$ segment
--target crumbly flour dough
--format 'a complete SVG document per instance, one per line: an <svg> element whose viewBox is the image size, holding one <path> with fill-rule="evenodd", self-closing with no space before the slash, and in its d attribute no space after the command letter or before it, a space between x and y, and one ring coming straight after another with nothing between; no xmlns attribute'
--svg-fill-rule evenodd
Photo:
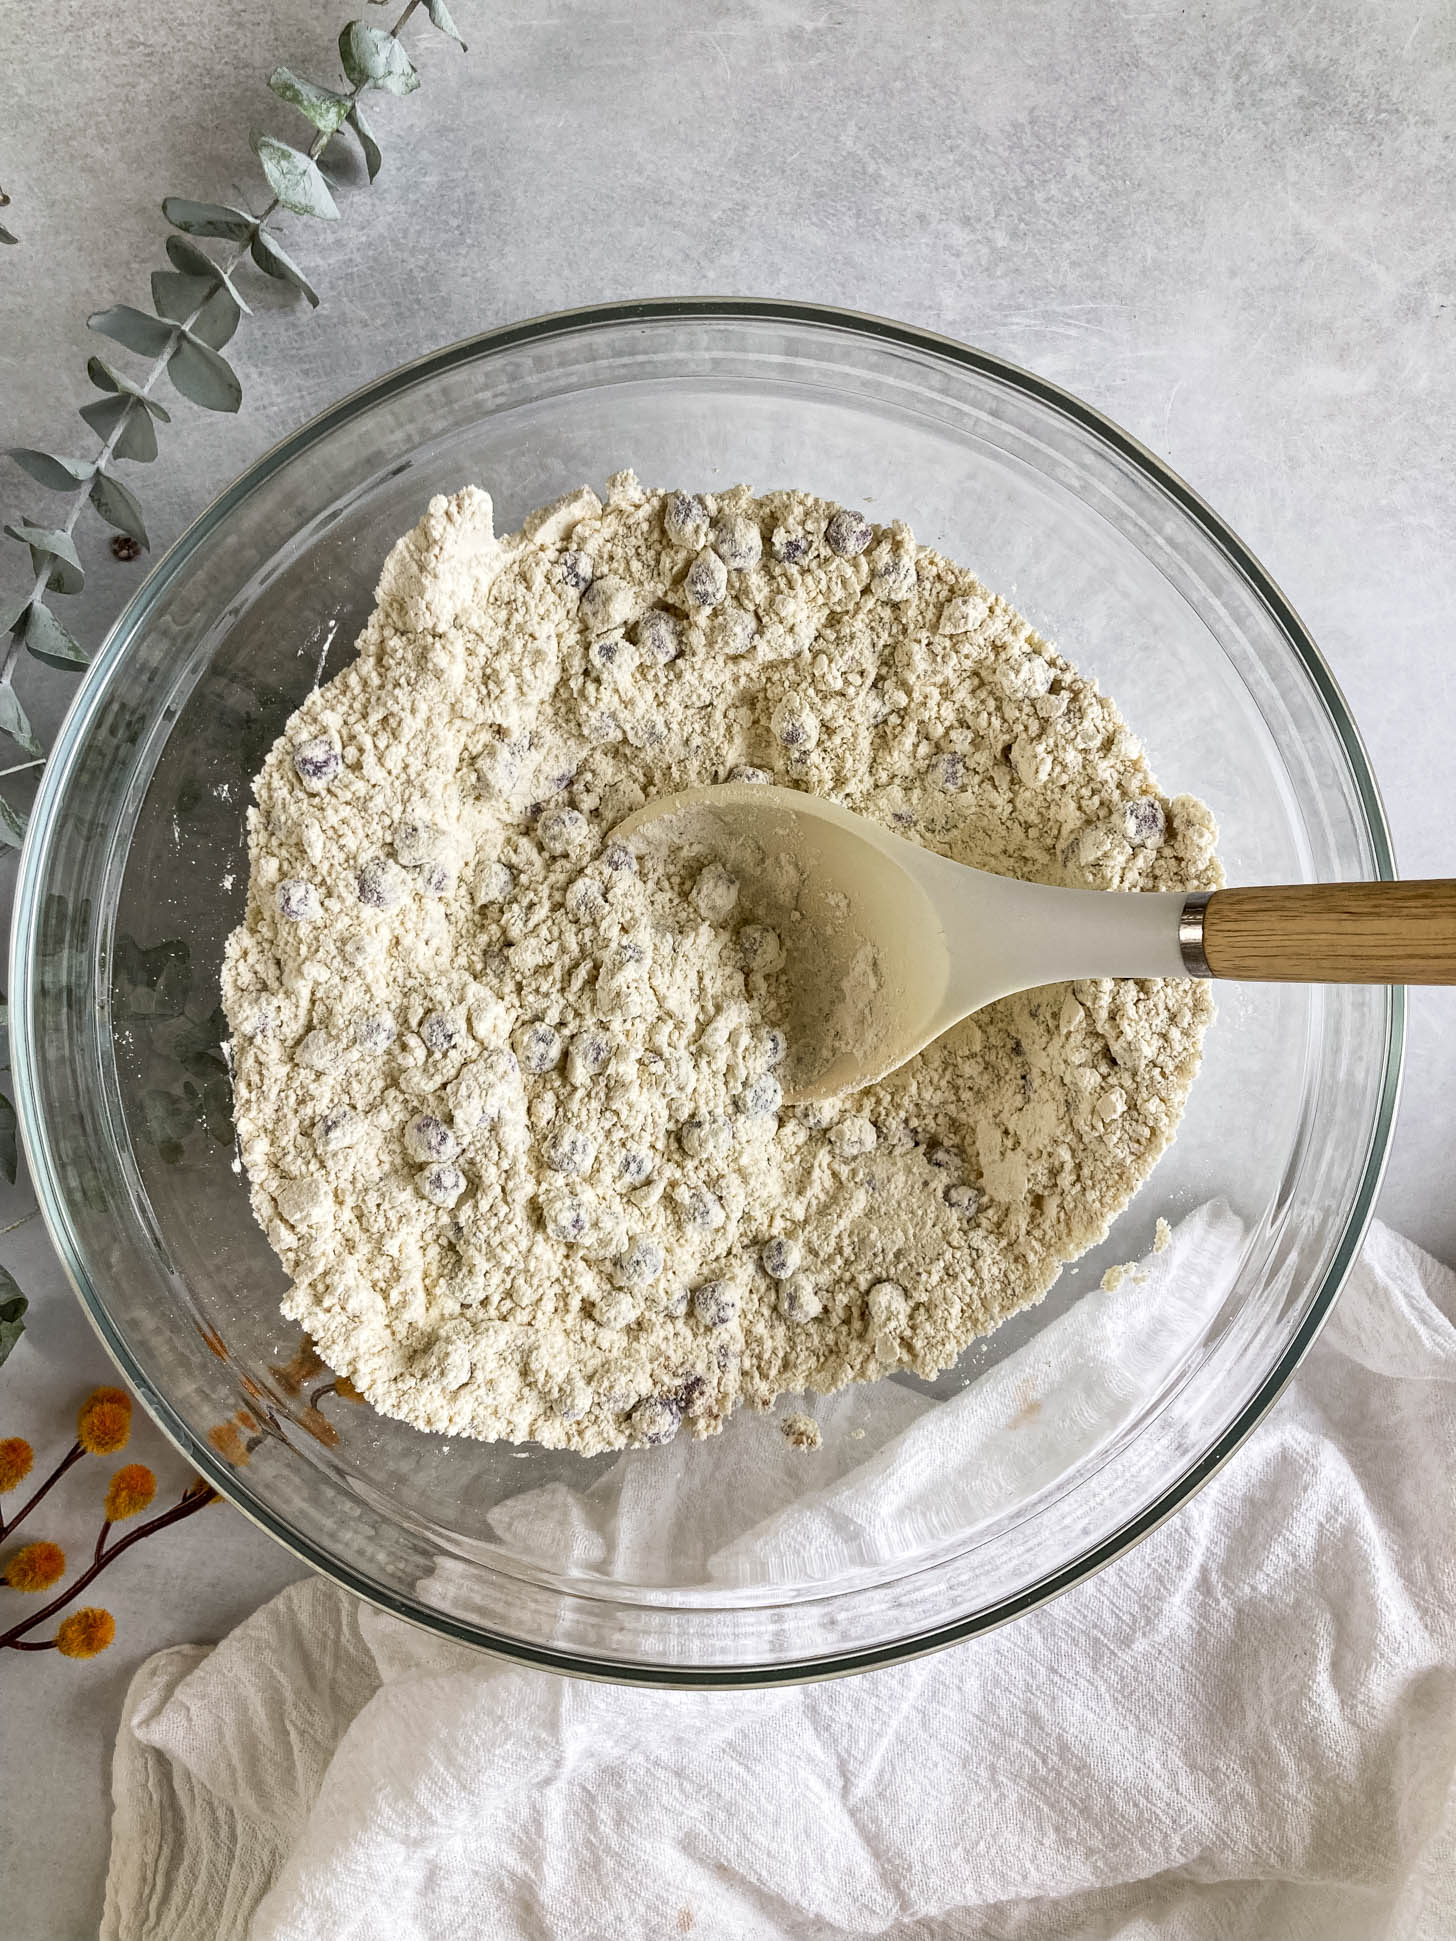
<svg viewBox="0 0 1456 1941"><path fill-rule="evenodd" d="M1120 890L1215 887L1214 822L1198 801L1163 798L1118 710L970 571L916 545L911 533L797 492L650 493L623 472L601 500L583 487L497 540L483 490L438 499L389 556L355 662L300 707L257 778L247 916L228 947L223 987L236 1061L237 1127L257 1213L293 1282L284 1308L379 1409L430 1430L596 1451L715 1432L735 1407L910 1369L927 1376L1052 1284L1062 1264L1099 1240L1171 1138L1199 1057L1210 997L1192 982L1094 982L1029 992L979 1013L885 1082L835 1105L784 1107L772 996L780 939L740 915L732 876L697 859L666 872L608 837L644 798L738 776L819 790L965 862L1031 879Z"/></svg>

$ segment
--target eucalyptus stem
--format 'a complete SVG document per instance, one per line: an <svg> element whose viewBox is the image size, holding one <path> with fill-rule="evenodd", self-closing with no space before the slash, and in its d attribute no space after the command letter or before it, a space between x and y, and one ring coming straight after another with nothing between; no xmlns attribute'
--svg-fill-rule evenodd
<svg viewBox="0 0 1456 1941"><path fill-rule="evenodd" d="M163 371L170 367L176 388L208 409L237 410L241 387L215 345L229 341L244 306L231 285L233 273L249 253L264 273L292 284L316 304L318 299L278 243L261 241L278 209L331 218L339 214L317 165L331 141L351 124L360 141L371 183L380 164L380 152L364 123L359 101L371 87L401 94L419 86L418 75L397 38L422 4L436 27L464 46L444 0L408 0L387 31L353 20L341 32L339 46L348 87L322 88L279 67L270 78L269 87L310 119L317 131L306 152L270 136L254 135L253 142L273 193L257 216L242 209L193 204L163 205L175 227L187 234L221 237L233 244L231 253L215 258L190 243L169 241L168 257L182 272L170 278L172 296L153 295L160 313L189 298L188 280L206 287L185 316L150 317L125 305L91 317L92 326L151 362L139 384L122 379L105 366L87 366L98 389L118 399L115 420L92 460L73 461L30 450L13 454L46 487L70 493L62 521L55 527L24 526L11 535L31 546L37 567L30 593L10 623L15 630L0 666L0 726L28 751L37 745L12 684L16 664L24 646L54 666L84 666L85 652L66 632L45 604L48 591L75 592L81 581L73 537L84 505L92 501L103 519L145 545L146 535L137 504L112 468L119 457L145 460L156 455L155 429L148 423L144 440L136 414L167 419L159 404L149 401ZM18 845L25 819L2 804L0 839ZM201 321L217 299L224 299L220 340ZM112 408L104 397L85 409L103 420ZM0 779L40 763L36 761L0 771Z"/></svg>

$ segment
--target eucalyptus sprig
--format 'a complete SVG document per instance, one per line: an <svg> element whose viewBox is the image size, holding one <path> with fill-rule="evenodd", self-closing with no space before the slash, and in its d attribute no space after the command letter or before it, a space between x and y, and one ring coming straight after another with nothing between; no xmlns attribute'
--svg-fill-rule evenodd
<svg viewBox="0 0 1456 1941"><path fill-rule="evenodd" d="M92 457L79 459L30 448L12 448L8 454L37 484L70 499L58 523L19 517L2 530L29 551L33 583L25 599L0 613L0 633L10 637L0 670L0 728L30 759L0 771L0 779L43 764L45 754L13 686L21 651L45 664L74 674L91 656L54 613L49 596L75 596L84 586L84 570L74 535L86 505L120 536L112 544L133 557L150 544L140 503L115 470L117 462L150 463L158 454L157 426L170 423L169 413L152 394L164 373L181 396L209 411L236 412L243 396L238 375L222 353L249 309L237 280L245 264L290 287L316 308L320 300L303 272L269 230L278 211L325 220L337 220L340 211L318 162L346 126L359 146L371 185L382 165L382 153L360 105L371 89L404 96L420 86L420 77L398 36L421 6L434 26L465 47L444 0L409 0L389 30L353 20L342 28L337 44L344 84L324 87L280 66L268 77L272 92L303 115L316 132L306 151L255 128L249 137L271 195L261 212L168 196L161 207L173 231L165 243L169 267L151 275L152 313L121 303L90 315L87 326L149 363L136 382L95 355L86 368L97 395L79 413L100 442ZM0 845L19 847L27 819L0 796ZM215 256L198 238L229 246Z"/></svg>

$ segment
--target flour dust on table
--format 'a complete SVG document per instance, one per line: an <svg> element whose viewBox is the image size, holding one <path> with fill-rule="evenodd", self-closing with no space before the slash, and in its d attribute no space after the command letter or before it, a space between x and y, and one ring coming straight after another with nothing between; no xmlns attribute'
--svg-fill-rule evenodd
<svg viewBox="0 0 1456 1941"><path fill-rule="evenodd" d="M625 471L599 496L578 489L497 539L486 492L440 497L389 556L355 662L301 705L257 777L247 914L226 951L224 996L236 1060L236 1123L256 1212L293 1282L284 1307L379 1410L430 1430L593 1451L713 1434L736 1407L910 1369L927 1377L1052 1284L1063 1264L1099 1240L1171 1139L1196 1068L1211 1000L1194 982L1092 982L1019 994L966 1021L884 1082L834 1104L785 1105L778 982L783 938L748 910L732 872L693 850L652 856L611 835L645 799L726 779L771 781L824 794L962 862L1043 882L1124 890L1216 887L1213 818L1196 799L1162 797L1119 711L971 572L916 544L911 532L798 492L650 493Z"/></svg>

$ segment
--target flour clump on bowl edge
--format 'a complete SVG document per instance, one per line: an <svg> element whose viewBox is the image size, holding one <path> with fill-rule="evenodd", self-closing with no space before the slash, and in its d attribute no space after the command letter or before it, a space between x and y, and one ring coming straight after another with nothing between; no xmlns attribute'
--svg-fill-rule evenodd
<svg viewBox="0 0 1456 1941"><path fill-rule="evenodd" d="M1201 983L1105 981L1031 991L979 1012L885 1081L840 1102L786 1106L774 983L782 941L744 909L731 873L698 855L643 859L610 834L644 800L739 775L817 791L968 864L1049 883L1117 890L1214 888L1220 880L1211 814L1193 797L1162 797L1119 711L970 571L917 544L909 530L800 492L650 493L627 472L540 509L500 540L483 490L439 498L389 555L355 661L296 711L256 780L247 916L228 944L223 984L236 1064L236 1125L256 1211L292 1282L284 1309L378 1409L429 1430L594 1451L714 1433L735 1408L909 1369L927 1377L1052 1284L1062 1264L1099 1240L1172 1138L1212 1009Z"/></svg>

